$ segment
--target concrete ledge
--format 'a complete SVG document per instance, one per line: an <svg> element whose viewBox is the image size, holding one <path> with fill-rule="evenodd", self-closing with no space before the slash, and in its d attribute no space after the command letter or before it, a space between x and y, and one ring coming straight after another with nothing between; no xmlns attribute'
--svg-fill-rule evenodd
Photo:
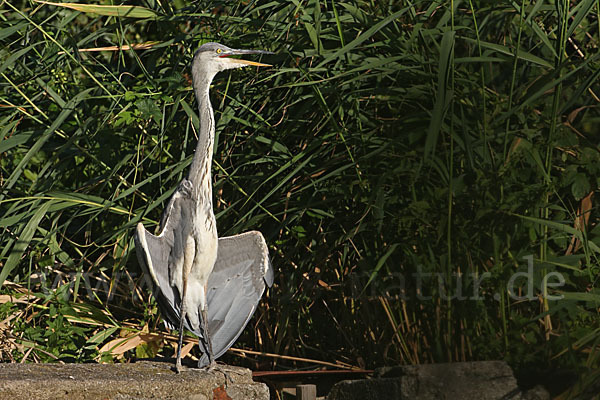
<svg viewBox="0 0 600 400"><path fill-rule="evenodd" d="M178 375L172 371L173 364L168 362L155 362L144 361L128 364L0 364L0 398L15 400L44 399L104 399L117 400L174 399L207 400L219 399L228 400L269 400L269 390L265 384L253 382L251 371L245 368L222 366L233 382L226 383L223 373L216 371L210 373L192 368L187 368Z"/></svg>

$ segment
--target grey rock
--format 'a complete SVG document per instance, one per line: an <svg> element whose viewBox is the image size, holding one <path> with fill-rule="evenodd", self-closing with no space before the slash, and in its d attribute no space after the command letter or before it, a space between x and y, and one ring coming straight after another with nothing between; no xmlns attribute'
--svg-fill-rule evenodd
<svg viewBox="0 0 600 400"><path fill-rule="evenodd" d="M523 400L549 400L552 398L551 397L548 391L542 386L541 385L537 385L523 394Z"/></svg>
<svg viewBox="0 0 600 400"><path fill-rule="evenodd" d="M538 387L535 392L529 391L526 396L521 392L511 369L505 362L499 361L451 363L392 367L378 369L372 379L345 381L340 382L333 387L328 396L327 400L371 400L404 399L429 400L453 399L474 400L515 400L534 399L545 400L550 398L544 388Z"/></svg>
<svg viewBox="0 0 600 400"><path fill-rule="evenodd" d="M374 379L352 380L342 381L334 385L327 397L327 400L360 400L389 400L404 399L401 388L401 380L394 378L378 378Z"/></svg>
<svg viewBox="0 0 600 400"><path fill-rule="evenodd" d="M216 371L210 373L193 368L186 368L179 375L171 371L173 363L144 361L127 364L0 364L0 399L24 400L33 398L58 399L98 399L131 400L161 399L210 400L214 398L238 400L269 400L269 390L265 384L253 382L250 369L228 366L221 366L232 380L227 383L223 373Z"/></svg>

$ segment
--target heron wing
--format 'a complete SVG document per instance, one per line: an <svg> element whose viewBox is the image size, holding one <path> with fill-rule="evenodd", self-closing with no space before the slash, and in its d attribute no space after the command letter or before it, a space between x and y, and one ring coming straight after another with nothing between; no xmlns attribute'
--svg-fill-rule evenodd
<svg viewBox="0 0 600 400"><path fill-rule="evenodd" d="M218 358L230 348L241 333L251 318L266 287L272 285L274 277L273 269L270 263L267 245L261 233L256 231L252 231L234 236L219 238L217 259L213 270L209 278L207 293L209 328L214 358ZM205 350L199 365L208 365L208 357Z"/></svg>
<svg viewBox="0 0 600 400"><path fill-rule="evenodd" d="M191 228L192 218L189 214L192 209L189 181L184 180L173 195L162 217L162 227L160 235L156 236L147 231L140 222L137 226L135 236L136 252L140 264L150 276L153 284L152 289L166 324L170 328L179 327L180 305L180 296L177 288L171 285L171 274L183 266L183 259L185 240Z"/></svg>

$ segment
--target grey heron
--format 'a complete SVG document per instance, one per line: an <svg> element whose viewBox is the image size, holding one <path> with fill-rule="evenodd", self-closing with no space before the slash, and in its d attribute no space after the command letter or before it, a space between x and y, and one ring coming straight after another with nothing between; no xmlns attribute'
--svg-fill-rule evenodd
<svg viewBox="0 0 600 400"><path fill-rule="evenodd" d="M246 50L232 49L217 43L206 43L201 46L194 55L192 66L193 87L198 104L200 123L198 140L188 176L180 182L163 213L158 236L149 233L140 222L137 226L135 238L138 260L151 277L155 295L166 325L179 330L177 356L175 368L178 373L181 369L181 352L184 327L198 336L203 355L198 362L198 367L212 369L216 366L215 360L228 350L239 336L252 316L267 285L271 287L274 277L265 240L260 232L252 231L233 236L218 238L212 198L211 168L214 142L215 122L209 95L209 87L215 75L224 70L249 66L270 66L261 63L230 57L236 55L273 53L260 50Z"/></svg>

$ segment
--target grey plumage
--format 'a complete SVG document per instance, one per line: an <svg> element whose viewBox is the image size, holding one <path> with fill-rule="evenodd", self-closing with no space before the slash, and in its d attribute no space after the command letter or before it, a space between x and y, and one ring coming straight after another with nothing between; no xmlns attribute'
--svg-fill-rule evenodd
<svg viewBox="0 0 600 400"><path fill-rule="evenodd" d="M181 368L180 355L184 327L198 336L203 355L198 363L199 367L214 366L214 360L230 348L251 318L266 287L273 284L273 270L270 263L266 244L261 232L253 231L229 237L218 238L212 202L211 166L214 141L214 118L209 96L209 87L213 78L219 71L251 65L262 66L268 65L227 57L231 55L263 53L268 52L251 50L235 50L216 43L206 43L196 52L192 65L193 84L199 108L200 118L199 139L188 177L181 182L171 198L163 214L160 227L160 234L156 236L146 231L141 222L137 227L135 237L138 260L151 277L159 307L167 325L180 330L179 343L176 366L177 372Z"/></svg>

